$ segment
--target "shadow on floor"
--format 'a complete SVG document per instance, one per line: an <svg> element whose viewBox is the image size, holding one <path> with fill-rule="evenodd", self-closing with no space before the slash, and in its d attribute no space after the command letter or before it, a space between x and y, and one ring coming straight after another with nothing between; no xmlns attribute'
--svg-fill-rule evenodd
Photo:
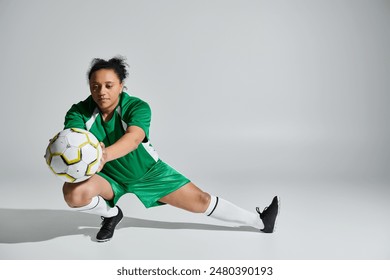
<svg viewBox="0 0 390 280"><path fill-rule="evenodd" d="M82 235L89 236L92 241L96 241L95 236L99 229L101 220L99 216L74 211L39 209L0 209L0 243L7 244L44 241L63 236L78 235ZM250 227L234 227L222 226L194 223L172 222L165 222L133 218L125 216L117 228L119 230L123 228L142 228L161 229L176 230L180 229L199 230L228 231L234 231L259 232L255 229Z"/></svg>

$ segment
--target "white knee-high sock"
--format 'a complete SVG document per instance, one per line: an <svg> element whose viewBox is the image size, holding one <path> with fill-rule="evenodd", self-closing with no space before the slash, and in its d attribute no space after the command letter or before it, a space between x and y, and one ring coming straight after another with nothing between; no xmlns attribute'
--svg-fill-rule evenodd
<svg viewBox="0 0 390 280"><path fill-rule="evenodd" d="M91 202L87 205L80 207L74 208L75 210L92 214L96 214L106 218L112 217L117 215L118 213L118 208L116 207L113 208L109 207L105 200L100 196L97 196L92 198Z"/></svg>
<svg viewBox="0 0 390 280"><path fill-rule="evenodd" d="M220 220L251 226L258 229L263 229L263 222L259 217L258 213L254 212L254 213L250 212L235 205L230 202L218 197L211 196L211 200L207 210L204 214L206 215Z"/></svg>

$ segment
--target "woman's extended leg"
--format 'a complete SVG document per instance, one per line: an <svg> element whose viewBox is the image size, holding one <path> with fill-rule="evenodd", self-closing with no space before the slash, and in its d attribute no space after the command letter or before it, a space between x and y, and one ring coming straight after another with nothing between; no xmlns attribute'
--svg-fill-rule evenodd
<svg viewBox="0 0 390 280"><path fill-rule="evenodd" d="M203 213L208 216L221 220L229 222L239 223L239 224L251 226L258 229L263 229L263 227L269 229L268 221L271 213L268 214L268 220L264 220L265 213L260 214L260 212L250 212L239 207L221 198L209 195L190 182L181 188L166 196L160 199L161 202L189 211L196 213ZM272 212L271 222L273 232L273 226L277 213L278 203L277 199L269 207ZM276 211L276 215L274 215L275 209Z"/></svg>
<svg viewBox="0 0 390 280"><path fill-rule="evenodd" d="M208 193L204 192L196 186L191 182L185 185L177 190L167 195L158 201L183 209L195 213L204 213L207 209L210 203L211 197Z"/></svg>

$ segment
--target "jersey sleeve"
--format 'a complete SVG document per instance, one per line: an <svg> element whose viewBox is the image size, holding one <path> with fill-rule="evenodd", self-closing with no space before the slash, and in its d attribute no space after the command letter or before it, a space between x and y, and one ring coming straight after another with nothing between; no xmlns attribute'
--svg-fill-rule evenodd
<svg viewBox="0 0 390 280"><path fill-rule="evenodd" d="M85 122L83 118L83 115L80 109L78 104L74 104L68 111L66 114L64 124L64 129L71 128L75 128L86 129Z"/></svg>
<svg viewBox="0 0 390 280"><path fill-rule="evenodd" d="M151 119L151 110L149 104L139 99L137 99L129 105L127 109L125 111L123 116L123 120L125 121L128 126L135 126L139 127L144 130L147 139L149 139L149 130Z"/></svg>

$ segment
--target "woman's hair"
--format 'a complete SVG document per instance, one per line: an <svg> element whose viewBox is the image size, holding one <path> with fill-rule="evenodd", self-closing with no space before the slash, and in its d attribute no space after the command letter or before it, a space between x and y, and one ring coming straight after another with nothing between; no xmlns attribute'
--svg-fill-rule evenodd
<svg viewBox="0 0 390 280"><path fill-rule="evenodd" d="M117 75L121 83L128 77L128 73L127 68L128 64L124 61L127 59L121 56L115 56L107 61L103 59L98 58L94 58L91 63L91 67L89 71L88 72L88 79L89 81L93 73L101 69L112 69Z"/></svg>

